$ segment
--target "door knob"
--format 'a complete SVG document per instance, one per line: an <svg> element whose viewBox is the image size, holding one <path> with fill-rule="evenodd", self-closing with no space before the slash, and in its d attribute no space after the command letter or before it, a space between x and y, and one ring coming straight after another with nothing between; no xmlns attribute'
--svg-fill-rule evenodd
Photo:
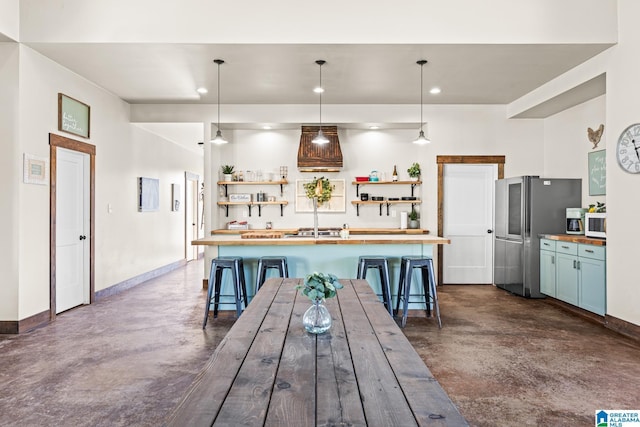
<svg viewBox="0 0 640 427"><path fill-rule="evenodd" d="M490 229L488 229L487 232L488 234L492 234L493 231Z"/></svg>
<svg viewBox="0 0 640 427"><path fill-rule="evenodd" d="M85 240L86 238L86 236L84 235L80 235L79 238L79 240Z"/></svg>

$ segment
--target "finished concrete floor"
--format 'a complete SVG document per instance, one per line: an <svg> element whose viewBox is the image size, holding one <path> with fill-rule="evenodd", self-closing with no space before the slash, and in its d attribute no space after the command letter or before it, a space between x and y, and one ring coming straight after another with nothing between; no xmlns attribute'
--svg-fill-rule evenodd
<svg viewBox="0 0 640 427"><path fill-rule="evenodd" d="M175 271L93 304L63 313L51 324L20 336L0 335L0 426L159 426L179 400L233 323L231 318L210 319L207 330L201 329L205 293L201 287L204 263L197 261ZM470 424L474 426L509 425L593 426L595 409L640 409L640 344L560 309L544 301L519 298L491 286L444 286L439 289L443 327L440 331L432 318L410 317L405 334Z"/></svg>

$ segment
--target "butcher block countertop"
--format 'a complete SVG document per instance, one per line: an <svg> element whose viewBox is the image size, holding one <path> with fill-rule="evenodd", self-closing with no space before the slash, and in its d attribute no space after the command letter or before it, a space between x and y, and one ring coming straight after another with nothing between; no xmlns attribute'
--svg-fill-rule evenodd
<svg viewBox="0 0 640 427"><path fill-rule="evenodd" d="M574 235L562 234L558 235L552 234L542 234L538 237L551 240L562 241L576 243L587 244L599 246L606 246L606 239L603 239L586 237L583 235Z"/></svg>
<svg viewBox="0 0 640 427"><path fill-rule="evenodd" d="M262 245L275 246L308 245L360 245L383 244L430 244L434 245L449 244L450 240L445 238L423 234L373 234L351 235L346 240L339 237L322 237L315 239L312 237L269 237L243 238L238 234L216 234L208 237L192 241L191 245L216 246L253 246ZM271 232L277 232L282 230L268 230ZM255 233L259 230L250 230L251 232Z"/></svg>
<svg viewBox="0 0 640 427"><path fill-rule="evenodd" d="M388 228L349 228L350 233L351 235L374 234L397 234L401 235L406 234L427 234L430 232L425 229L410 229ZM242 234L252 232L268 231L271 232L279 232L285 235L298 233L299 228L286 228L284 229L272 229L270 230L260 229L238 230L218 229L211 231L211 235L226 234Z"/></svg>

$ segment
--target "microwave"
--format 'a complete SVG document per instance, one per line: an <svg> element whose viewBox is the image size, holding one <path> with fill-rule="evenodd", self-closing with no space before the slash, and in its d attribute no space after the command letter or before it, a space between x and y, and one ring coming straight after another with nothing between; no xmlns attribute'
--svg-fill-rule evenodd
<svg viewBox="0 0 640 427"><path fill-rule="evenodd" d="M606 238L606 213L586 213L585 218L585 236L587 237Z"/></svg>

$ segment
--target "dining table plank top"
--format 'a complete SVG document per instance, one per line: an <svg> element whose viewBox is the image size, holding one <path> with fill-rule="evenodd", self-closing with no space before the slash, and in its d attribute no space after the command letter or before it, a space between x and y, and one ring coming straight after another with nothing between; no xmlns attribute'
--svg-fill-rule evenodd
<svg viewBox="0 0 640 427"><path fill-rule="evenodd" d="M412 426L467 426L466 422L365 280L341 279L343 287L336 297L325 302L332 316L332 327L327 333L316 335L305 332L301 318L311 302L295 288L303 279L289 278L272 278L267 280L222 341L168 420L168 426ZM214 321L208 327L215 327Z"/></svg>

